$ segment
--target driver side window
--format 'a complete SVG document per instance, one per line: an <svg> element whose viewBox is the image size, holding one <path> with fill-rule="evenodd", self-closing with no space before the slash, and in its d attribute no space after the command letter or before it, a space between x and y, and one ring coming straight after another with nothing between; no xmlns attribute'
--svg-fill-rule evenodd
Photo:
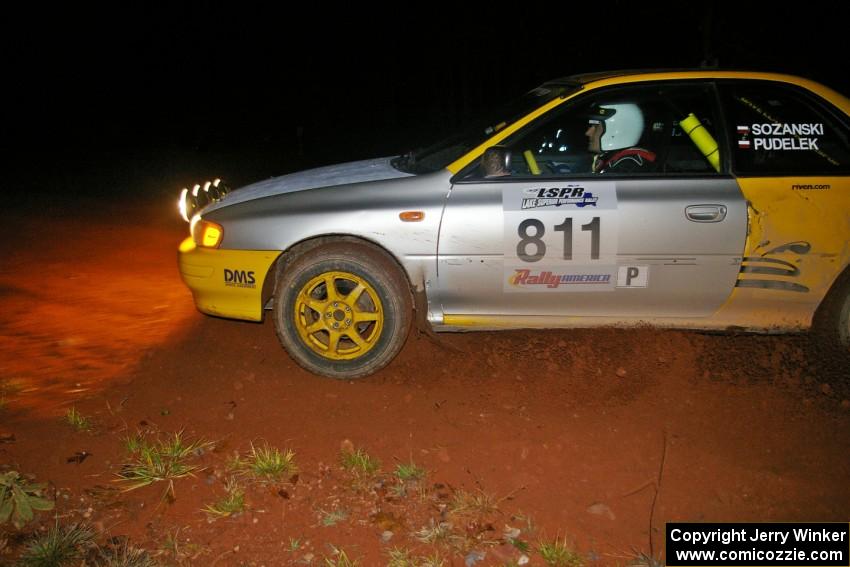
<svg viewBox="0 0 850 567"><path fill-rule="evenodd" d="M592 93L547 114L505 140L503 144L510 153L510 176L520 178L609 175L716 174L720 169L720 151L716 142L719 123L715 116L710 87L703 85L647 85ZM482 173L474 172L473 176L483 177Z"/></svg>

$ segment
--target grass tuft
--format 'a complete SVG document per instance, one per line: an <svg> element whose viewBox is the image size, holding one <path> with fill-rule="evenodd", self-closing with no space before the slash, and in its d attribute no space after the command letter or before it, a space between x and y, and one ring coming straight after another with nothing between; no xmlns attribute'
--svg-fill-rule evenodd
<svg viewBox="0 0 850 567"><path fill-rule="evenodd" d="M452 532L452 524L448 522L440 522L438 523L431 519L428 525L413 533L414 538L423 543L432 544L444 543L447 544L456 537Z"/></svg>
<svg viewBox="0 0 850 567"><path fill-rule="evenodd" d="M444 567L445 562L443 558L436 552L432 556L427 556L417 557L417 567Z"/></svg>
<svg viewBox="0 0 850 567"><path fill-rule="evenodd" d="M454 494L451 501L448 506L449 513L457 515L485 515L498 512L498 501L492 496L479 489L475 494L459 488Z"/></svg>
<svg viewBox="0 0 850 567"><path fill-rule="evenodd" d="M138 453L146 443L143 434L138 432L133 435L128 435L124 440L124 447L127 453L131 455Z"/></svg>
<svg viewBox="0 0 850 567"><path fill-rule="evenodd" d="M410 463L397 465L395 472L396 477L403 482L416 482L424 479L426 475L426 471L422 468L418 466L412 461Z"/></svg>
<svg viewBox="0 0 850 567"><path fill-rule="evenodd" d="M359 448L354 451L344 451L341 455L341 463L343 468L348 472L360 477L367 477L372 476L380 470L380 461L372 457L362 448Z"/></svg>
<svg viewBox="0 0 850 567"><path fill-rule="evenodd" d="M131 454L132 461L127 463L118 474L120 481L125 481L129 483L125 490L129 491L155 483L163 481L168 482L168 487L165 494L174 496L173 480L190 476L200 467L187 463L190 459L199 455L207 448L211 446L212 442L196 441L187 444L182 437L182 432L178 432L169 437L150 444L144 439L140 440L136 451Z"/></svg>
<svg viewBox="0 0 850 567"><path fill-rule="evenodd" d="M118 544L100 548L98 554L97 567L157 567L158 563L152 559L145 550L133 547L129 542L125 540Z"/></svg>
<svg viewBox="0 0 850 567"><path fill-rule="evenodd" d="M549 567L579 567L583 564L583 560L580 554L572 549L567 543L566 538L559 540L557 538L551 542L540 542L538 546L538 552Z"/></svg>
<svg viewBox="0 0 850 567"><path fill-rule="evenodd" d="M242 513L245 509L245 492L239 485L235 478L230 478L225 485L226 496L222 498L215 503L207 506L203 509L210 519L215 519L228 517Z"/></svg>
<svg viewBox="0 0 850 567"><path fill-rule="evenodd" d="M62 527L57 524L44 533L35 537L27 543L18 563L22 567L55 567L80 562L90 548L94 546L94 532L90 527L74 524Z"/></svg>
<svg viewBox="0 0 850 567"><path fill-rule="evenodd" d="M387 567L416 567L416 562L411 556L410 551L405 548L394 547L394 548L388 551L389 558L389 562L387 563Z"/></svg>
<svg viewBox="0 0 850 567"><path fill-rule="evenodd" d="M75 407L71 407L65 415L66 422L76 430L81 432L84 431L88 431L92 429L92 424L90 419L77 411Z"/></svg>
<svg viewBox="0 0 850 567"><path fill-rule="evenodd" d="M238 471L252 476L260 480L272 481L291 476L299 471L295 460L295 452L290 449L280 450L265 444L261 447L255 447L252 443L250 452L246 458L238 458L233 465Z"/></svg>
<svg viewBox="0 0 850 567"><path fill-rule="evenodd" d="M330 527L335 525L338 523L347 519L348 515L347 511L341 509L337 509L329 512L322 512L321 518L321 522L322 526L326 527Z"/></svg>
<svg viewBox="0 0 850 567"><path fill-rule="evenodd" d="M431 556L411 556L411 552L405 548L396 547L388 551L389 561L386 567L443 567L445 561L436 553Z"/></svg>
<svg viewBox="0 0 850 567"><path fill-rule="evenodd" d="M327 567L356 567L359 565L359 561L355 560L349 558L344 550L331 546L333 550L332 557L328 557L324 558L324 565Z"/></svg>

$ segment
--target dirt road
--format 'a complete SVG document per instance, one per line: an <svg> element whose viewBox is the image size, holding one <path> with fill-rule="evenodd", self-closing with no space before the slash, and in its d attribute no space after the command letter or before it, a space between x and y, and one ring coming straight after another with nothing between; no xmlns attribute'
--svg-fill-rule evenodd
<svg viewBox="0 0 850 567"><path fill-rule="evenodd" d="M7 525L0 546L0 563L19 554L24 538L40 526L83 521L95 527L100 541L125 534L164 564L275 565L339 560L341 551L362 565L386 565L391 551L442 560L447 565L501 565L528 556L532 565L544 565L540 545L565 540L588 564L623 565L640 553L659 555L666 521L847 521L850 503L850 406L847 382L814 369L803 337L731 337L651 330L543 331L441 335L439 344L413 333L399 358L378 375L353 383L317 378L298 368L278 345L271 322L252 325L198 315L175 267L176 247L187 227L177 221L170 201L129 208L91 204L55 216L23 210L5 214L0 232L4 268L0 274L0 465L49 483L56 507L19 532ZM164 482L122 493L126 483L115 482L129 459L125 440L138 434L152 439L182 431L184 438L213 443L194 453L195 475L174 480L174 494L164 499ZM222 498L235 458L263 445L294 450L299 473L267 483L237 475L246 495L244 512L214 521L201 510ZM382 463L380 473L358 475L340 466L340 452L360 447ZM402 482L395 473L399 465L412 463L428 472L423 480ZM62 418L71 406L93 423L87 431L76 431Z"/></svg>

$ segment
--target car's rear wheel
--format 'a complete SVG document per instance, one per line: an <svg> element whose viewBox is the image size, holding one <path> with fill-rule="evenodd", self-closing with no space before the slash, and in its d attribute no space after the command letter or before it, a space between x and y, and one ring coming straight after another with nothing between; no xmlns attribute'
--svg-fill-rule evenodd
<svg viewBox="0 0 850 567"><path fill-rule="evenodd" d="M839 310L838 325L838 337L839 343L844 349L846 354L850 355L850 286L845 286L843 304Z"/></svg>
<svg viewBox="0 0 850 567"><path fill-rule="evenodd" d="M412 302L407 280L394 260L375 247L364 243L340 242L314 248L287 263L277 280L273 313L278 337L286 350L299 365L314 373L340 379L359 378L373 373L387 365L398 353L406 340L411 320Z"/></svg>
<svg viewBox="0 0 850 567"><path fill-rule="evenodd" d="M843 360L850 361L850 267L841 275L819 308L815 316L814 325L818 343L827 345L827 356L837 355Z"/></svg>

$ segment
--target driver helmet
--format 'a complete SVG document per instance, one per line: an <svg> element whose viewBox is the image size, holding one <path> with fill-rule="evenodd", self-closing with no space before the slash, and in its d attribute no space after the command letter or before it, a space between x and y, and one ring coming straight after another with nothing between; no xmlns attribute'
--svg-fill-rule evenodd
<svg viewBox="0 0 850 567"><path fill-rule="evenodd" d="M643 132L644 124L643 114L638 105L631 103L619 103L591 108L589 119L589 124L603 124L604 131L600 141L602 151L617 150L637 145Z"/></svg>

